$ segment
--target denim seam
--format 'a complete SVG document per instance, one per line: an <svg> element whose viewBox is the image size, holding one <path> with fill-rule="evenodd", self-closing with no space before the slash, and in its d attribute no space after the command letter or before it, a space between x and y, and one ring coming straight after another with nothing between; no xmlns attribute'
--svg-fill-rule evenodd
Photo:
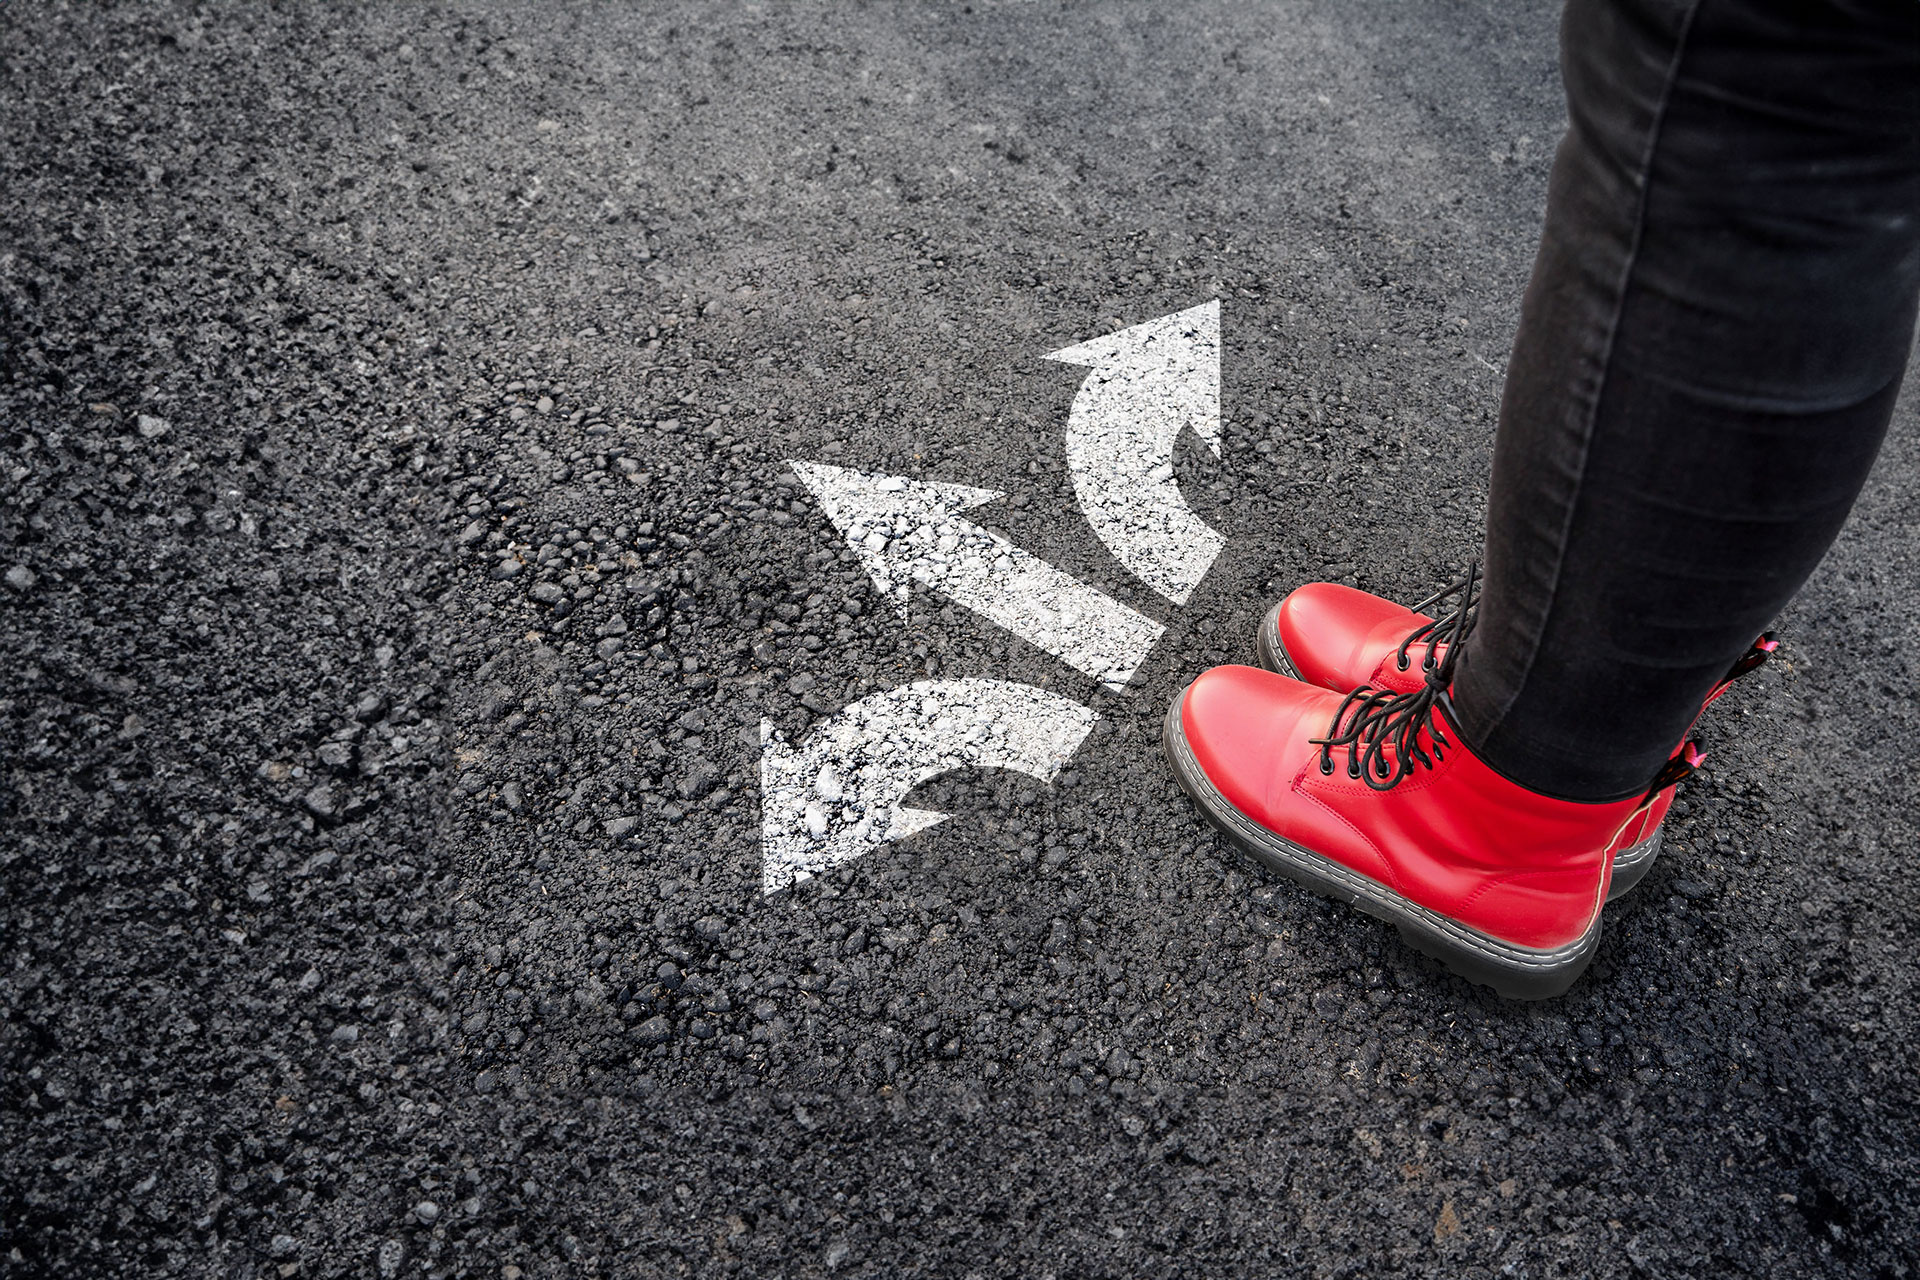
<svg viewBox="0 0 1920 1280"><path fill-rule="evenodd" d="M1571 527L1582 496L1598 413L1609 379L1624 305L1638 263L1645 225L1651 171L1696 16L1707 0L1693 0L1683 17L1637 171L1639 186L1632 236L1609 319L1597 386L1586 409L1575 480L1555 549L1555 556L1540 624L1531 638L1525 663L1498 711L1480 737L1483 743L1494 739L1529 682L1556 607Z"/></svg>

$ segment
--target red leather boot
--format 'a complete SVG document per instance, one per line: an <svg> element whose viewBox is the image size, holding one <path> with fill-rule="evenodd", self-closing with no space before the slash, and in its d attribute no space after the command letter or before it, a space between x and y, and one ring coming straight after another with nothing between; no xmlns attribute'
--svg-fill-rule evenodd
<svg viewBox="0 0 1920 1280"><path fill-rule="evenodd" d="M1450 700L1451 662L1441 661L1416 691L1364 690L1343 695L1256 668L1231 666L1206 671L1177 697L1165 722L1164 745L1177 778L1210 820L1247 854L1284 876L1394 923L1405 940L1468 979L1491 986L1503 996L1536 999L1560 994L1584 971L1598 942L1616 846L1645 821L1651 806L1698 762L1697 752L1684 752L1652 782L1646 796L1605 804L1582 804L1543 797L1503 778L1473 755L1453 723ZM1465 634L1465 620L1455 618L1444 637L1456 641Z"/></svg>
<svg viewBox="0 0 1920 1280"><path fill-rule="evenodd" d="M1345 694L1364 685L1396 692L1412 692L1424 685L1426 671L1444 659L1446 643L1436 641L1436 634L1457 611L1464 582L1456 582L1410 607L1357 589L1333 583L1307 583L1285 596L1262 620L1256 643L1260 664L1266 669ZM1670 792L1657 798L1649 813L1634 825L1641 834L1616 853L1610 897L1617 898L1634 888L1652 868L1661 847L1661 826L1673 799ZM1717 699L1736 679L1762 664L1778 645L1772 633L1762 635L1710 692L1701 710ZM1455 604L1438 619L1424 611L1450 599ZM1686 748L1676 748L1676 760Z"/></svg>

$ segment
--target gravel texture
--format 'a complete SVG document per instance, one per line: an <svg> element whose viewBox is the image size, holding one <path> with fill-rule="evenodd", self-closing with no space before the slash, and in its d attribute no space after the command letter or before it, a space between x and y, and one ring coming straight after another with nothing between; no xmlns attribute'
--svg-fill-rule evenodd
<svg viewBox="0 0 1920 1280"><path fill-rule="evenodd" d="M1908 1276L1920 1272L1914 877L1916 411L1909 395L1852 526L1784 623L1784 652L1712 712L1708 771L1686 787L1662 862L1610 916L1598 963L1567 998L1507 1005L1405 951L1387 928L1238 865L1179 794L1156 748L1167 698L1204 664L1247 659L1264 605L1297 581L1328 576L1412 599L1474 555L1498 389L1561 115L1547 5L984 3L962 6L7 6L0 9L0 867L0 1273L22 1276ZM771 898L759 894L759 721L793 740L859 697L916 680L971 675L1043 684L1102 713L1057 784L975 770L927 783L913 801L952 820ZM1132 582L1073 512L1061 433L1081 373L1044 353L1213 298L1222 300L1224 455L1182 446L1187 498L1229 543L1184 608ZM980 521L1169 628L1125 694L920 591L902 623L787 466L796 459L1007 491Z"/></svg>

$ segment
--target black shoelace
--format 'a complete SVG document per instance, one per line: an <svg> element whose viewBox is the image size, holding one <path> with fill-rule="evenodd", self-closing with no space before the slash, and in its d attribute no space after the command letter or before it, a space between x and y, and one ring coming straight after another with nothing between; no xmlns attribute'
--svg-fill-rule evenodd
<svg viewBox="0 0 1920 1280"><path fill-rule="evenodd" d="M1471 612L1477 603L1479 581L1476 565L1470 568L1468 575L1451 583L1418 602L1408 607L1411 612L1422 613L1432 606L1455 595L1461 596L1463 610ZM1395 651L1398 670L1405 671L1410 667L1409 651L1414 645L1430 640L1422 665L1424 671L1430 671L1436 664L1435 651L1439 642L1433 637L1450 620L1444 615L1412 631Z"/></svg>
<svg viewBox="0 0 1920 1280"><path fill-rule="evenodd" d="M1409 635L1397 651L1400 670L1410 668L1409 649L1424 640L1429 645L1422 661L1423 685L1405 694L1363 685L1344 697L1324 737L1310 740L1320 746L1320 772L1333 774L1335 748L1346 748L1348 774L1378 791L1389 790L1410 773L1416 761L1431 769L1451 744L1433 713L1438 706L1453 714L1450 690L1461 644L1475 622L1479 573L1475 563L1463 578L1414 607L1417 612L1451 597L1452 607ZM1431 745L1431 754L1421 740L1423 731ZM1436 658L1436 651L1444 645L1445 657Z"/></svg>
<svg viewBox="0 0 1920 1280"><path fill-rule="evenodd" d="M1398 693L1364 684L1344 697L1324 737L1309 740L1321 748L1320 771L1327 776L1334 772L1333 752L1338 748L1347 749L1349 777L1364 779L1372 790L1389 791L1419 763L1431 769L1452 744L1434 715L1436 707L1454 715L1450 692L1460 646L1476 622L1480 576L1475 562L1465 576L1410 607L1416 614L1451 598L1453 606L1408 634L1395 653L1399 671L1411 669L1411 647L1424 642L1427 648L1421 664L1423 685L1412 692ZM1689 777L1706 760L1697 738L1690 738L1656 775L1641 803L1642 808L1662 791ZM1764 633L1722 678L1729 683L1762 665L1779 646L1772 631ZM1432 745L1431 754L1420 742L1423 731ZM1445 657L1435 656L1444 647Z"/></svg>

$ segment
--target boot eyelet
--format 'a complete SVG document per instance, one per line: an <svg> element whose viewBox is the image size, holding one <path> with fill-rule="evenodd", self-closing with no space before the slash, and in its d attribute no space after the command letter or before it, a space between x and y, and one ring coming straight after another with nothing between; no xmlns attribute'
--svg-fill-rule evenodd
<svg viewBox="0 0 1920 1280"><path fill-rule="evenodd" d="M1406 656L1402 655L1396 658L1397 669L1402 672L1409 670L1410 664Z"/></svg>
<svg viewBox="0 0 1920 1280"><path fill-rule="evenodd" d="M1320 772L1324 775L1331 775L1334 771L1334 766L1331 759L1323 757L1320 763Z"/></svg>
<svg viewBox="0 0 1920 1280"><path fill-rule="evenodd" d="M1359 779L1361 775L1360 769L1355 765L1350 763L1347 770L1348 776L1352 779Z"/></svg>

